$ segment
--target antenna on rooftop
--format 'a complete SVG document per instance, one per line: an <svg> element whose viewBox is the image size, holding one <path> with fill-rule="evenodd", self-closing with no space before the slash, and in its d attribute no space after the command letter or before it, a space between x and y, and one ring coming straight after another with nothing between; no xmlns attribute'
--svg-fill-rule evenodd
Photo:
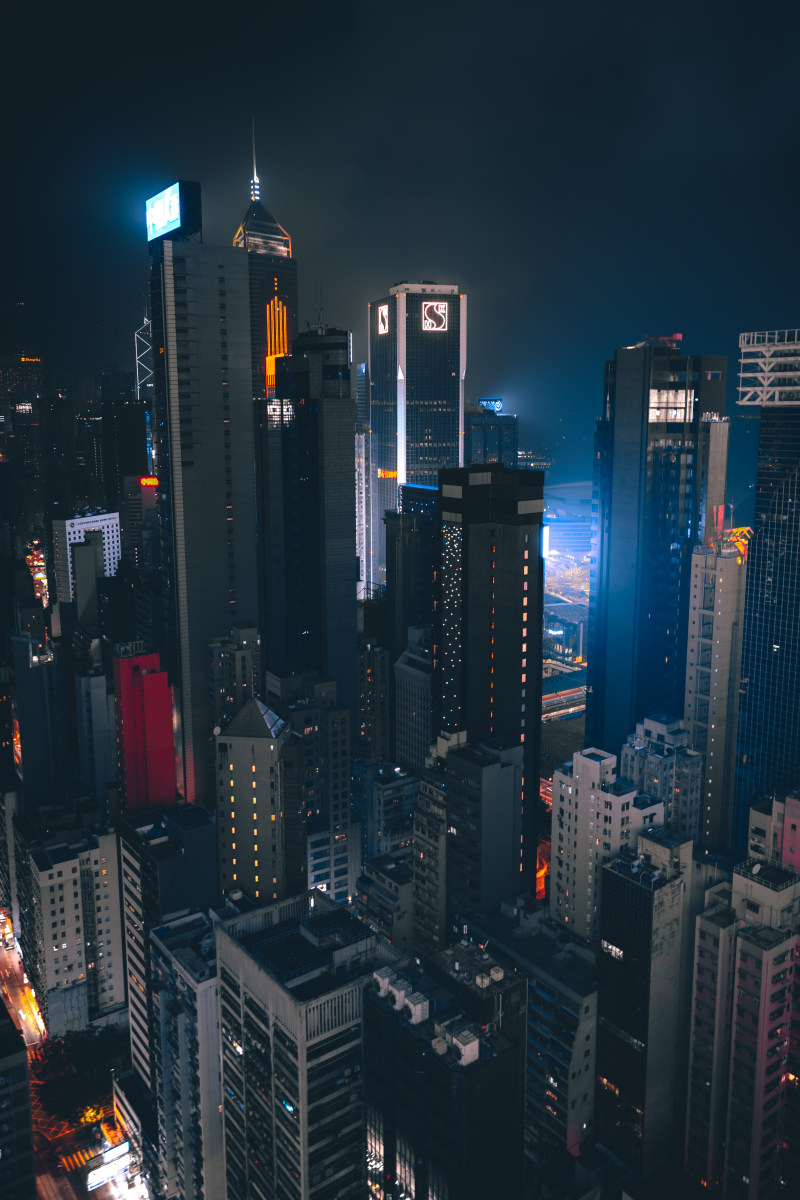
<svg viewBox="0 0 800 1200"><path fill-rule="evenodd" d="M252 160L253 172L251 180L251 200L255 202L260 200L260 190L259 179L257 174L255 140L255 122L253 116L251 122L252 154Z"/></svg>

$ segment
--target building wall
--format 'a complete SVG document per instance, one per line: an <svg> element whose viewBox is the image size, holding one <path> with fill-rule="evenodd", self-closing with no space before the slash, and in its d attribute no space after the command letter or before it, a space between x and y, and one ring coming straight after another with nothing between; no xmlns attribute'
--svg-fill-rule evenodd
<svg viewBox="0 0 800 1200"><path fill-rule="evenodd" d="M74 597L74 580L71 547L75 544L83 542L87 533L96 531L102 533L103 559L104 573L108 576L115 576L121 554L121 539L119 513L99 513L68 519L54 519L53 524L53 542L57 597L58 601L71 601Z"/></svg>

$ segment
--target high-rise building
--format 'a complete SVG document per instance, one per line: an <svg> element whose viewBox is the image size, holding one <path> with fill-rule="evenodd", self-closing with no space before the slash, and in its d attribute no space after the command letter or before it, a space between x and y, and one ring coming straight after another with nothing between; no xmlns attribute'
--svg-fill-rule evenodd
<svg viewBox="0 0 800 1200"><path fill-rule="evenodd" d="M113 664L119 785L125 810L129 812L148 809L160 804L173 805L176 801L174 747L172 732L172 698L166 672L162 670L158 653L145 653L143 642L115 645Z"/></svg>
<svg viewBox="0 0 800 1200"><path fill-rule="evenodd" d="M397 761L408 770L421 772L425 765L433 739L433 650L431 630L410 626L408 646L394 665L395 687L395 716L394 729Z"/></svg>
<svg viewBox="0 0 800 1200"><path fill-rule="evenodd" d="M460 946L440 954L420 968L378 969L364 1002L368 1191L377 1200L388 1200L401 1194L427 1200L442 1197L474 1197L491 1194L502 1163L503 1188L513 1195L522 1195L526 981L514 973L506 973L497 961L473 947L463 952Z"/></svg>
<svg viewBox="0 0 800 1200"><path fill-rule="evenodd" d="M250 204L233 240L233 246L246 250L250 301L250 346L254 398L264 398L274 389L276 361L279 357L291 354L294 340L299 331L298 311L297 264L293 257L291 237L260 202L261 187L256 168L255 149L253 144L253 176L250 183Z"/></svg>
<svg viewBox="0 0 800 1200"><path fill-rule="evenodd" d="M547 910L528 912L519 898L505 903L497 914L475 914L468 922L469 935L480 945L490 948L493 959L505 967L527 977L529 999L525 1099L525 1155L538 1168L560 1150L577 1156L593 1132L597 1030L597 971L594 951L564 937L563 930L552 929L543 919Z"/></svg>
<svg viewBox="0 0 800 1200"><path fill-rule="evenodd" d="M413 836L413 816L419 790L419 778L391 762L375 760L358 760L353 766L353 787L354 799L360 812L362 840L362 859L367 859L410 849Z"/></svg>
<svg viewBox="0 0 800 1200"><path fill-rule="evenodd" d="M795 1030L800 1014L796 990L791 983L800 947L800 875L790 867L752 856L734 868L732 880L709 889L706 907L696 919L688 1099L685 1142L685 1162L688 1173L731 1200L767 1200L795 1193L800 1185L800 1148L797 1139L800 1104L797 1083L800 1067ZM750 817L755 825L762 819L754 810Z"/></svg>
<svg viewBox="0 0 800 1200"><path fill-rule="evenodd" d="M291 722L253 697L215 738L217 754L217 820L220 884L222 895L241 889L255 902L264 903L298 893L305 887L305 840L307 813L303 810L298 789L287 786L294 775L296 748L285 744L292 741Z"/></svg>
<svg viewBox="0 0 800 1200"><path fill-rule="evenodd" d="M637 724L635 733L629 735L620 752L619 771L621 777L632 782L639 793L663 802L663 823L679 835L696 840L700 837L704 756L691 747L689 730L684 722L667 714L652 714Z"/></svg>
<svg viewBox="0 0 800 1200"><path fill-rule="evenodd" d="M683 712L691 553L714 526L713 511L724 504L729 425L723 420L726 367L724 356L684 356L676 336L618 349L606 367L604 411L596 430L595 453L586 732L587 744L617 748L647 712Z"/></svg>
<svg viewBox="0 0 800 1200"><path fill-rule="evenodd" d="M350 383L351 333L319 326L296 337L292 355L277 359L274 389L258 408L257 452L262 656L267 671L314 670L336 682L340 700L354 710L356 705L356 590L355 517L352 456L354 429L354 410Z"/></svg>
<svg viewBox="0 0 800 1200"><path fill-rule="evenodd" d="M398 489L399 511L385 514L386 564L385 610L386 639L391 661L395 662L407 647L409 627L430 627L433 622L438 544L438 493L436 487L406 484Z"/></svg>
<svg viewBox="0 0 800 1200"><path fill-rule="evenodd" d="M301 813L306 822L306 878L310 887L317 887L338 901L347 902L352 895L354 882L360 866L360 839L351 819L350 776L350 712L338 702L336 684L313 675L287 674L282 676L266 671L266 703L271 710L280 713L292 730L292 737L287 739L284 749L292 763L284 777L286 788L284 810Z"/></svg>
<svg viewBox="0 0 800 1200"><path fill-rule="evenodd" d="M502 413L503 403L499 398L479 399L477 406L467 406L464 416L464 465L495 462L511 468L517 468L518 424L516 415Z"/></svg>
<svg viewBox="0 0 800 1200"><path fill-rule="evenodd" d="M398 959L397 953L351 914L316 892L307 892L218 925L217 940L225 1170L227 1197L284 1196L289 1200L326 1195L362 1200L366 1187L363 1061L363 1015L365 990L375 970Z"/></svg>
<svg viewBox="0 0 800 1200"><path fill-rule="evenodd" d="M58 642L49 641L43 644L30 634L20 635L9 636L12 720L12 750L14 767L23 786L25 811L62 804L66 800L71 756L62 648Z"/></svg>
<svg viewBox="0 0 800 1200"><path fill-rule="evenodd" d="M398 508L398 489L406 483L436 486L438 470L463 464L462 441L467 340L467 297L459 292L457 285L424 281L394 285L386 296L369 305L370 467L370 543L367 554L367 585L373 587L385 581L386 559L384 513Z"/></svg>
<svg viewBox="0 0 800 1200"><path fill-rule="evenodd" d="M115 698L108 679L99 666L77 672L74 678L76 701L78 768L79 777L98 805L102 807L106 800L106 790L117 778L118 769L116 735Z"/></svg>
<svg viewBox="0 0 800 1200"><path fill-rule="evenodd" d="M220 1109L222 1101L220 1075L215 930L208 916L194 913L161 926L151 932L150 946L154 995L154 1088L159 1136L158 1194L181 1200L216 1200L224 1195L224 1171Z"/></svg>
<svg viewBox="0 0 800 1200"><path fill-rule="evenodd" d="M126 994L120 884L116 834L103 827L91 833L73 829L51 833L42 832L25 817L14 822L14 849L17 901L21 917L19 938L27 974L49 1036L58 1037L69 1031L82 1031L95 1021L123 1018Z"/></svg>
<svg viewBox="0 0 800 1200"><path fill-rule="evenodd" d="M151 1109L153 1105L153 1061L154 999L149 939L152 929L196 909L206 911L217 902L216 837L213 817L199 805L168 809L159 808L127 814L119 820L118 827L124 906L125 961L127 973L132 1067L143 1086L142 1097ZM150 1124L147 1111L140 1114L144 1124Z"/></svg>
<svg viewBox="0 0 800 1200"><path fill-rule="evenodd" d="M118 512L96 512L68 519L57 519L53 521L53 541L54 563L57 597L58 601L69 601L75 598L75 583L73 545L84 543L87 533L96 532L102 534L102 559L104 575L115 576L121 554L120 518Z"/></svg>
<svg viewBox="0 0 800 1200"><path fill-rule="evenodd" d="M233 627L228 637L214 638L209 647L209 686L211 697L211 710L215 728L224 728L234 715L242 709L249 700L258 696L261 690L261 641L256 627L244 628Z"/></svg>
<svg viewBox="0 0 800 1200"><path fill-rule="evenodd" d="M733 845L738 856L745 851L749 807L759 795L787 792L800 783L800 630L798 623L798 598L800 591L800 330L778 330L740 335L740 404L761 407L753 534L749 546L742 640L741 695L737 744L737 773L733 823Z"/></svg>
<svg viewBox="0 0 800 1200"><path fill-rule="evenodd" d="M701 802L700 838L704 847L724 852L731 848L732 804L734 794L742 638L749 529L730 529L717 535L705 545L696 547L692 555L690 616L688 629L687 662L684 720L693 747L704 756Z"/></svg>
<svg viewBox="0 0 800 1200"><path fill-rule="evenodd" d="M578 937L594 943L599 935L600 898L603 875L602 867L624 848L635 845L642 829L664 825L665 804L652 795L639 795L636 785L628 779L617 777L617 759L615 755L591 748L574 754L572 764L565 764L553 773L550 890L550 915Z"/></svg>
<svg viewBox="0 0 800 1200"><path fill-rule="evenodd" d="M441 471L439 485L440 547L434 639L434 665L440 702L440 722L443 732L465 731L471 744L498 737L523 746L524 760L519 878L508 890L531 887L537 865L540 722L541 715L543 563L542 552L543 476L537 472L508 469L496 464Z"/></svg>
<svg viewBox="0 0 800 1200"><path fill-rule="evenodd" d="M704 909L706 890L725 878L725 872L709 857L696 858L692 841L663 828L639 834L638 846L625 851L604 866L598 963L598 1013L597 1082L594 1136L640 1175L664 1165L678 1153L684 1137L688 1073L694 929L695 917Z"/></svg>
<svg viewBox="0 0 800 1200"><path fill-rule="evenodd" d="M443 780L424 775L420 782L420 792L413 820L413 915L415 944L420 952L428 953L444 948L448 943L447 914L447 835L448 828L446 790L442 785Z"/></svg>
<svg viewBox="0 0 800 1200"><path fill-rule="evenodd" d="M164 661L173 689L178 789L187 802L213 801L214 781L210 738L214 729L207 684L209 643L236 624L255 625L257 610L255 471L253 449L253 381L250 255L237 248L220 247L190 239L199 227L199 185L170 188L164 206L174 201L183 222L165 234L160 223L150 225L153 362L153 438L154 472L159 481L157 503L162 539L162 591L164 610ZM147 211L161 212L152 201Z"/></svg>

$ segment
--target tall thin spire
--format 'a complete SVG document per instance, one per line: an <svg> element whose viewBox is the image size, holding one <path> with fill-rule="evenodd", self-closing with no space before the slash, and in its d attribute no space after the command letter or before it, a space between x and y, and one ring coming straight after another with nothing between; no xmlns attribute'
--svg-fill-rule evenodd
<svg viewBox="0 0 800 1200"><path fill-rule="evenodd" d="M255 202L260 201L260 185L256 167L255 132L255 123L254 118L251 118L252 136L252 145L253 173L251 181L251 200Z"/></svg>

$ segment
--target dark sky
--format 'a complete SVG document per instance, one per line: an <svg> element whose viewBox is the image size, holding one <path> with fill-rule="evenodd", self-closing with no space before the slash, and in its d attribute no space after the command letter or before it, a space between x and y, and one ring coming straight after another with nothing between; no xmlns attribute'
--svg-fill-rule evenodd
<svg viewBox="0 0 800 1200"><path fill-rule="evenodd" d="M366 303L403 278L457 282L469 295L468 397L499 394L523 422L523 444L546 447L556 456L555 478L588 478L593 424L601 407L603 363L617 345L682 330L687 351L728 353L734 378L738 332L800 324L798 296L798 42L800 6L793 2L664 4L431 1L275 4L19 6L15 27L6 26L5 292L39 306L42 347L52 362L87 371L111 363L129 366L147 278L143 200L181 176L203 184L204 240L229 242L249 200L251 115L255 117L262 200L291 234L300 268L301 319L312 316L315 283L322 280L326 320L353 328L363 357Z"/></svg>

